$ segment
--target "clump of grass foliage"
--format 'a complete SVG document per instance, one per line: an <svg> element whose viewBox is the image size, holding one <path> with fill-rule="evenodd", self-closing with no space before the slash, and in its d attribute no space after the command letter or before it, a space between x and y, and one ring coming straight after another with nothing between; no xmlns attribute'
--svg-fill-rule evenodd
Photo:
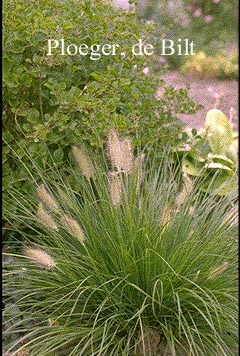
<svg viewBox="0 0 240 356"><path fill-rule="evenodd" d="M8 341L5 351L15 355L24 348L30 351L31 355L87 356L102 355L110 356L151 355L225 356L236 355L237 343L237 275L236 218L233 211L237 192L234 188L227 196L220 197L213 193L200 193L188 176L180 177L181 173L170 165L170 155L167 150L160 162L141 152L134 158L129 139L121 140L113 129L108 136L107 154L93 155L82 147L74 147L72 151L76 164L60 174L55 167L46 171L39 170L39 181L35 181L35 194L25 197L18 191L11 191L12 199L18 201L18 210L10 219L18 221L26 227L18 232L22 235L22 253L5 253L4 258L4 317Z"/></svg>

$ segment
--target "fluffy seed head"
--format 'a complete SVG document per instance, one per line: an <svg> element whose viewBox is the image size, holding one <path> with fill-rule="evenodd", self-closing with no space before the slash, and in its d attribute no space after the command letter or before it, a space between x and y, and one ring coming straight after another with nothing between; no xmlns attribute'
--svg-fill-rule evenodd
<svg viewBox="0 0 240 356"><path fill-rule="evenodd" d="M122 188L120 179L117 172L109 172L110 184L110 194L113 205L118 206L120 205L121 201Z"/></svg>
<svg viewBox="0 0 240 356"><path fill-rule="evenodd" d="M177 207L181 207L179 206L182 205L187 197L191 192L193 187L193 184L191 179L185 172L183 175L183 186L182 191L178 194L177 199Z"/></svg>
<svg viewBox="0 0 240 356"><path fill-rule="evenodd" d="M123 140L121 144L122 152L122 168L125 173L129 173L132 171L133 165L133 153L132 149L131 140L126 138L126 139Z"/></svg>
<svg viewBox="0 0 240 356"><path fill-rule="evenodd" d="M122 141L121 142L116 131L112 129L112 130L109 131L108 136L108 152L111 163L113 168L114 168L119 172L121 171L125 173L129 173L132 171L133 163L133 154L132 149L131 140L126 138Z"/></svg>
<svg viewBox="0 0 240 356"><path fill-rule="evenodd" d="M163 231L168 227L171 221L172 215L172 211L169 207L169 206L166 205L163 209L160 219L160 221L159 221L161 228L163 225Z"/></svg>
<svg viewBox="0 0 240 356"><path fill-rule="evenodd" d="M72 198L71 200L71 196L59 187L57 187L57 190L59 198L63 204L67 206L69 208L73 210L75 209L75 206L74 201Z"/></svg>
<svg viewBox="0 0 240 356"><path fill-rule="evenodd" d="M122 146L118 136L115 130L111 129L108 134L108 143L107 141L108 147L108 152L111 163L113 168L116 168L118 172L121 171L122 167Z"/></svg>
<svg viewBox="0 0 240 356"><path fill-rule="evenodd" d="M194 206L190 206L189 211L189 215L192 216L194 215L195 211L195 207Z"/></svg>
<svg viewBox="0 0 240 356"><path fill-rule="evenodd" d="M45 226L49 227L49 228L54 230L58 230L58 228L54 220L50 214L48 214L44 208L43 203L40 202L38 206L37 215L38 218L40 222L41 223Z"/></svg>
<svg viewBox="0 0 240 356"><path fill-rule="evenodd" d="M133 170L136 172L138 181L138 190L140 187L140 185L143 180L144 176L144 171L143 166L144 162L145 154L142 154L138 156L134 159L133 166Z"/></svg>
<svg viewBox="0 0 240 356"><path fill-rule="evenodd" d="M82 146L79 148L75 146L72 147L72 153L73 151L74 158L80 170L81 174L87 178L88 180L93 177L94 177L95 173L95 169L93 164L91 160L86 151L86 147Z"/></svg>
<svg viewBox="0 0 240 356"><path fill-rule="evenodd" d="M207 279L207 280L211 280L214 279L221 274L227 269L229 265L228 262L223 262L223 263L211 271Z"/></svg>
<svg viewBox="0 0 240 356"><path fill-rule="evenodd" d="M81 227L78 222L71 217L67 215L64 215L62 219L63 224L65 225L70 234L71 234L75 237L80 241L80 243L84 244L85 236L83 231Z"/></svg>
<svg viewBox="0 0 240 356"><path fill-rule="evenodd" d="M239 205L237 204L233 206L227 214L225 219L224 219L223 223L225 223L229 221L232 227L233 226L237 226L239 221L238 222L239 215L238 217L239 213Z"/></svg>
<svg viewBox="0 0 240 356"><path fill-rule="evenodd" d="M44 185L45 184L40 184L37 189L37 194L41 201L47 206L51 209L57 211L59 211L58 205L57 204L53 197L51 195L47 190Z"/></svg>
<svg viewBox="0 0 240 356"><path fill-rule="evenodd" d="M41 249L33 248L25 248L24 253L31 261L43 267L48 268L50 269L55 267L56 265L55 261L54 260L48 253Z"/></svg>

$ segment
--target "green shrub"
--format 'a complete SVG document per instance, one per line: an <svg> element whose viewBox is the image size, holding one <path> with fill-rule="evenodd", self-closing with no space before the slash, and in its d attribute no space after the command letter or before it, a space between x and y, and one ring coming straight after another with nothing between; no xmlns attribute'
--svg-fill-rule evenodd
<svg viewBox="0 0 240 356"><path fill-rule="evenodd" d="M4 295L5 311L3 316L8 339L4 349L14 355L25 347L32 355L77 356L104 355L121 356L158 354L198 356L236 356L238 319L237 306L237 231L235 213L228 211L235 199L236 192L235 188L225 197L221 197L216 205L215 194L208 195L207 199L199 200L199 196L189 185L178 194L177 183L179 178L169 164L170 158L166 149L161 162L146 154L144 159L141 153L134 161L129 139L120 140L113 130L109 135L108 153L110 157L110 163L102 156L94 154L88 158L83 147L74 147L73 152L80 171L68 167L77 185L77 191L66 175L60 174L52 167L52 176L39 169L39 179L33 187L38 192L24 200L20 191L12 191L12 201L17 200L18 213L10 215L10 220L18 220L30 229L26 234L21 229L23 252L17 254L4 253Z"/></svg>
<svg viewBox="0 0 240 356"><path fill-rule="evenodd" d="M165 85L153 72L147 56L139 57L131 55L131 48L139 39L154 44L152 37L154 26L145 22L139 22L135 14L115 10L101 1L73 0L65 1L45 0L41 1L21 0L4 2L3 15L3 27L4 31L3 42L3 136L4 140L3 155L3 188L5 192L12 189L31 190L28 178L11 152L12 147L19 157L23 157L22 148L28 151L34 161L38 163L43 169L47 169L47 165L52 155L56 166L61 167L68 158L70 144L87 143L96 150L102 148L109 128L114 127L122 133L129 135L136 144L144 146L153 140L161 153L161 148L167 144L177 142L182 123L174 116L178 113L189 112L194 113L197 107L188 97L186 90L176 91L172 88L166 88L164 97L159 101L155 97L157 88ZM67 43L91 45L95 44L118 43L127 53L126 57L118 56L103 56L98 60L92 60L87 56L47 56L47 39L63 39ZM34 173L31 161L25 156L25 166ZM150 69L150 75L144 75L142 71L148 65Z"/></svg>

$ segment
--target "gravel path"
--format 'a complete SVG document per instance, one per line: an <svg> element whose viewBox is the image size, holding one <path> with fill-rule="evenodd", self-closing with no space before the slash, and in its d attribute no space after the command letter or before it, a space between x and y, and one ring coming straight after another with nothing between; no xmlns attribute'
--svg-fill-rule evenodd
<svg viewBox="0 0 240 356"><path fill-rule="evenodd" d="M209 77L200 78L188 75L183 75L176 71L170 71L160 78L165 80L167 84L172 85L177 89L184 88L186 83L190 84L189 96L192 98L195 103L203 105L205 109L199 110L195 115L183 114L179 114L178 117L191 128L199 129L204 127L206 114L208 110L214 108L216 97L219 97L219 104L217 108L221 110L229 117L229 111L231 107L234 109L233 118L234 129L238 130L238 80L233 79L231 80L222 80L215 78L207 78Z"/></svg>

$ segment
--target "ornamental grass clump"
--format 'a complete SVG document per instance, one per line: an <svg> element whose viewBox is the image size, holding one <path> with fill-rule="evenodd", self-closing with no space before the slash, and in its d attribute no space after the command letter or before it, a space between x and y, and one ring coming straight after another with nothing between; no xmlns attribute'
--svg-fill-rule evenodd
<svg viewBox="0 0 240 356"><path fill-rule="evenodd" d="M16 191L11 195L19 204L18 214L11 216L29 228L27 232L22 230L22 254L4 254L5 260L12 258L10 263L4 262L4 306L14 305L17 312L11 313L11 308L5 306L4 319L9 340L3 348L13 356L24 349L37 356L103 356L158 356L162 355L181 356L235 356L237 351L238 312L237 307L237 232L236 217L232 214L237 192L234 186L229 194L220 197L216 194L199 193L186 177L182 180L180 170L172 169L169 152L165 152L160 163L152 156L139 152L139 158L131 161L131 171L124 169L124 165L116 159L92 154L91 159L96 168L93 180L87 179L75 165L63 174L49 167L48 174L38 171L42 183L36 182L36 190L40 183L48 190L59 209L48 209L58 229L50 229L49 223L42 223L37 217L40 195L30 195L23 205L21 192ZM179 205L179 195L182 191L182 197ZM69 182L68 176L75 177Z"/></svg>

